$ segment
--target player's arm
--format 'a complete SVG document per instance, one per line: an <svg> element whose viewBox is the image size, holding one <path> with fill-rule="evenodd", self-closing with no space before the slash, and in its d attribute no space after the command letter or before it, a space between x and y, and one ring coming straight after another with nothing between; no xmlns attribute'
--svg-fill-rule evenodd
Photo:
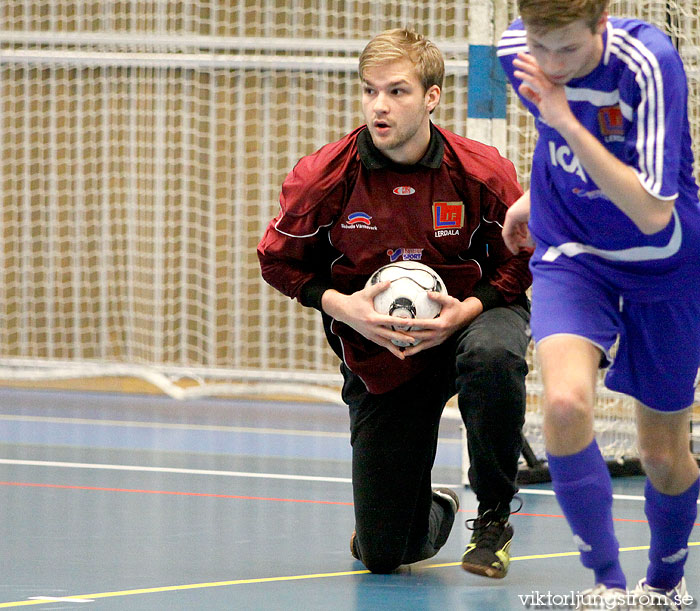
<svg viewBox="0 0 700 611"><path fill-rule="evenodd" d="M528 189L522 196L511 205L506 214L504 221L502 232L502 236L505 243L509 250L515 254L525 251L531 250L534 246L528 227L528 223L530 215L530 190Z"/></svg>
<svg viewBox="0 0 700 611"><path fill-rule="evenodd" d="M558 130L565 139L587 173L610 200L632 220L643 234L653 234L665 228L670 221L675 200L663 200L652 195L643 188L634 169L620 160L608 151L597 138L586 129L577 119L565 122Z"/></svg>
<svg viewBox="0 0 700 611"><path fill-rule="evenodd" d="M564 87L548 80L532 55L520 53L513 63L517 69L513 74L522 81L518 93L537 106L541 117L550 126L561 134L588 174L609 199L633 221L640 231L646 234L653 234L665 228L670 221L675 200L661 199L651 194L642 186L634 169L617 158L604 147L602 143L581 124L570 109Z"/></svg>
<svg viewBox="0 0 700 611"><path fill-rule="evenodd" d="M348 295L333 289L327 270L317 264L326 260L323 254L323 245L328 241L320 236L326 236L324 228L331 222L328 212L332 207L330 195L326 200L321 214L318 209L301 213L306 210L297 206L291 196L294 192L286 182L283 188L283 206L279 215L270 222L258 246L257 252L262 275L266 282L287 296L297 299L302 305L320 310L337 320L346 324L368 339L388 349L402 360L404 356L391 339L415 341L403 332L391 330L392 318L375 312L373 306L373 296L387 287L385 282Z"/></svg>

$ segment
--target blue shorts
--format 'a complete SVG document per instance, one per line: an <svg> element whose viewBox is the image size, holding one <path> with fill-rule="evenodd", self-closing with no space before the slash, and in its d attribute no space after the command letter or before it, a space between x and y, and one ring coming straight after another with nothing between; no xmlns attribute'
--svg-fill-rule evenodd
<svg viewBox="0 0 700 611"><path fill-rule="evenodd" d="M605 377L605 384L609 389L629 395L652 409L668 412L685 409L693 403L696 380L700 363L700 300L688 297L649 302L623 296L619 290L607 285L581 267L565 263L539 261L532 266L533 276L531 330L536 343L553 334L570 334L584 337L601 349L605 356L602 366L612 363ZM619 343L613 359L610 352L619 336Z"/></svg>

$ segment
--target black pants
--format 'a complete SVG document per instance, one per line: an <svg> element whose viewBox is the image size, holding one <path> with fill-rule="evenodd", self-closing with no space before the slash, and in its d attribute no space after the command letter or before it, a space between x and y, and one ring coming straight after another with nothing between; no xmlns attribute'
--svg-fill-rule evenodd
<svg viewBox="0 0 700 611"><path fill-rule="evenodd" d="M440 418L446 402L457 392L460 411L466 426L470 460L469 479L479 501L479 510L496 509L506 512L516 489L517 465L522 447L521 434L525 411L526 350L529 342L528 313L523 307L517 305L485 311L466 328L452 337L430 368L398 388L383 394L370 394L359 378L343 367L344 383L343 398L349 407L352 449L352 475L358 552L363 563L373 572L388 572L399 566L431 557L445 544L455 516L431 494L431 472L436 452Z"/></svg>

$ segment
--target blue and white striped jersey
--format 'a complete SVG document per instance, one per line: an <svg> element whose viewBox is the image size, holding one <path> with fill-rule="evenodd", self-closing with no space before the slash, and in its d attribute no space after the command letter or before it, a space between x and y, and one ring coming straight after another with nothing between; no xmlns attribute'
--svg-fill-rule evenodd
<svg viewBox="0 0 700 611"><path fill-rule="evenodd" d="M539 136L534 155L530 187L532 204L530 230L537 243L536 259L552 260L565 255L601 272L615 284L656 290L658 286L650 284L656 274L671 294L678 288L668 274L700 256L700 212L687 113L687 79L681 59L668 37L656 27L638 20L611 17L603 34L604 52L599 65L589 75L569 81L565 88L570 107L581 123L617 157L635 170L640 182L648 192L661 199L676 199L673 219L663 231L650 236L645 235L603 193L588 175L563 138L540 118L537 107L519 96L535 118ZM498 57L516 93L521 81L514 77L513 61L519 52L527 52L526 34L522 21L518 19L504 32L498 46Z"/></svg>

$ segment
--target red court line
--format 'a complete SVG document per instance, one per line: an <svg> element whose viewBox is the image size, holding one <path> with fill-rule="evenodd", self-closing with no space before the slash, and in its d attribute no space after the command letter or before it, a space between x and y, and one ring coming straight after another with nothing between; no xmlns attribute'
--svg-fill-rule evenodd
<svg viewBox="0 0 700 611"><path fill-rule="evenodd" d="M246 500L255 500L297 503L320 504L353 506L352 502L342 502L317 500L292 499L235 495L231 495L208 493L156 490L103 487L79 486L24 482L4 482L0 481L0 486L30 487L75 490L121 492L147 494L154 494L178 496L201 497L233 499Z"/></svg>
<svg viewBox="0 0 700 611"><path fill-rule="evenodd" d="M295 503L353 506L352 502L277 498L271 497L260 497L240 495L231 495L207 493L138 489L68 485L22 482L6 482L0 481L0 486L30 487L75 490L118 492L180 496L217 498L247 500L252 500ZM561 514L546 514L519 512L513 516L532 517L565 518ZM647 523L647 520L640 519L612 518L616 522ZM468 513L467 509L458 511ZM700 523L695 523L694 526L700 526ZM476 513L475 509L469 513Z"/></svg>

